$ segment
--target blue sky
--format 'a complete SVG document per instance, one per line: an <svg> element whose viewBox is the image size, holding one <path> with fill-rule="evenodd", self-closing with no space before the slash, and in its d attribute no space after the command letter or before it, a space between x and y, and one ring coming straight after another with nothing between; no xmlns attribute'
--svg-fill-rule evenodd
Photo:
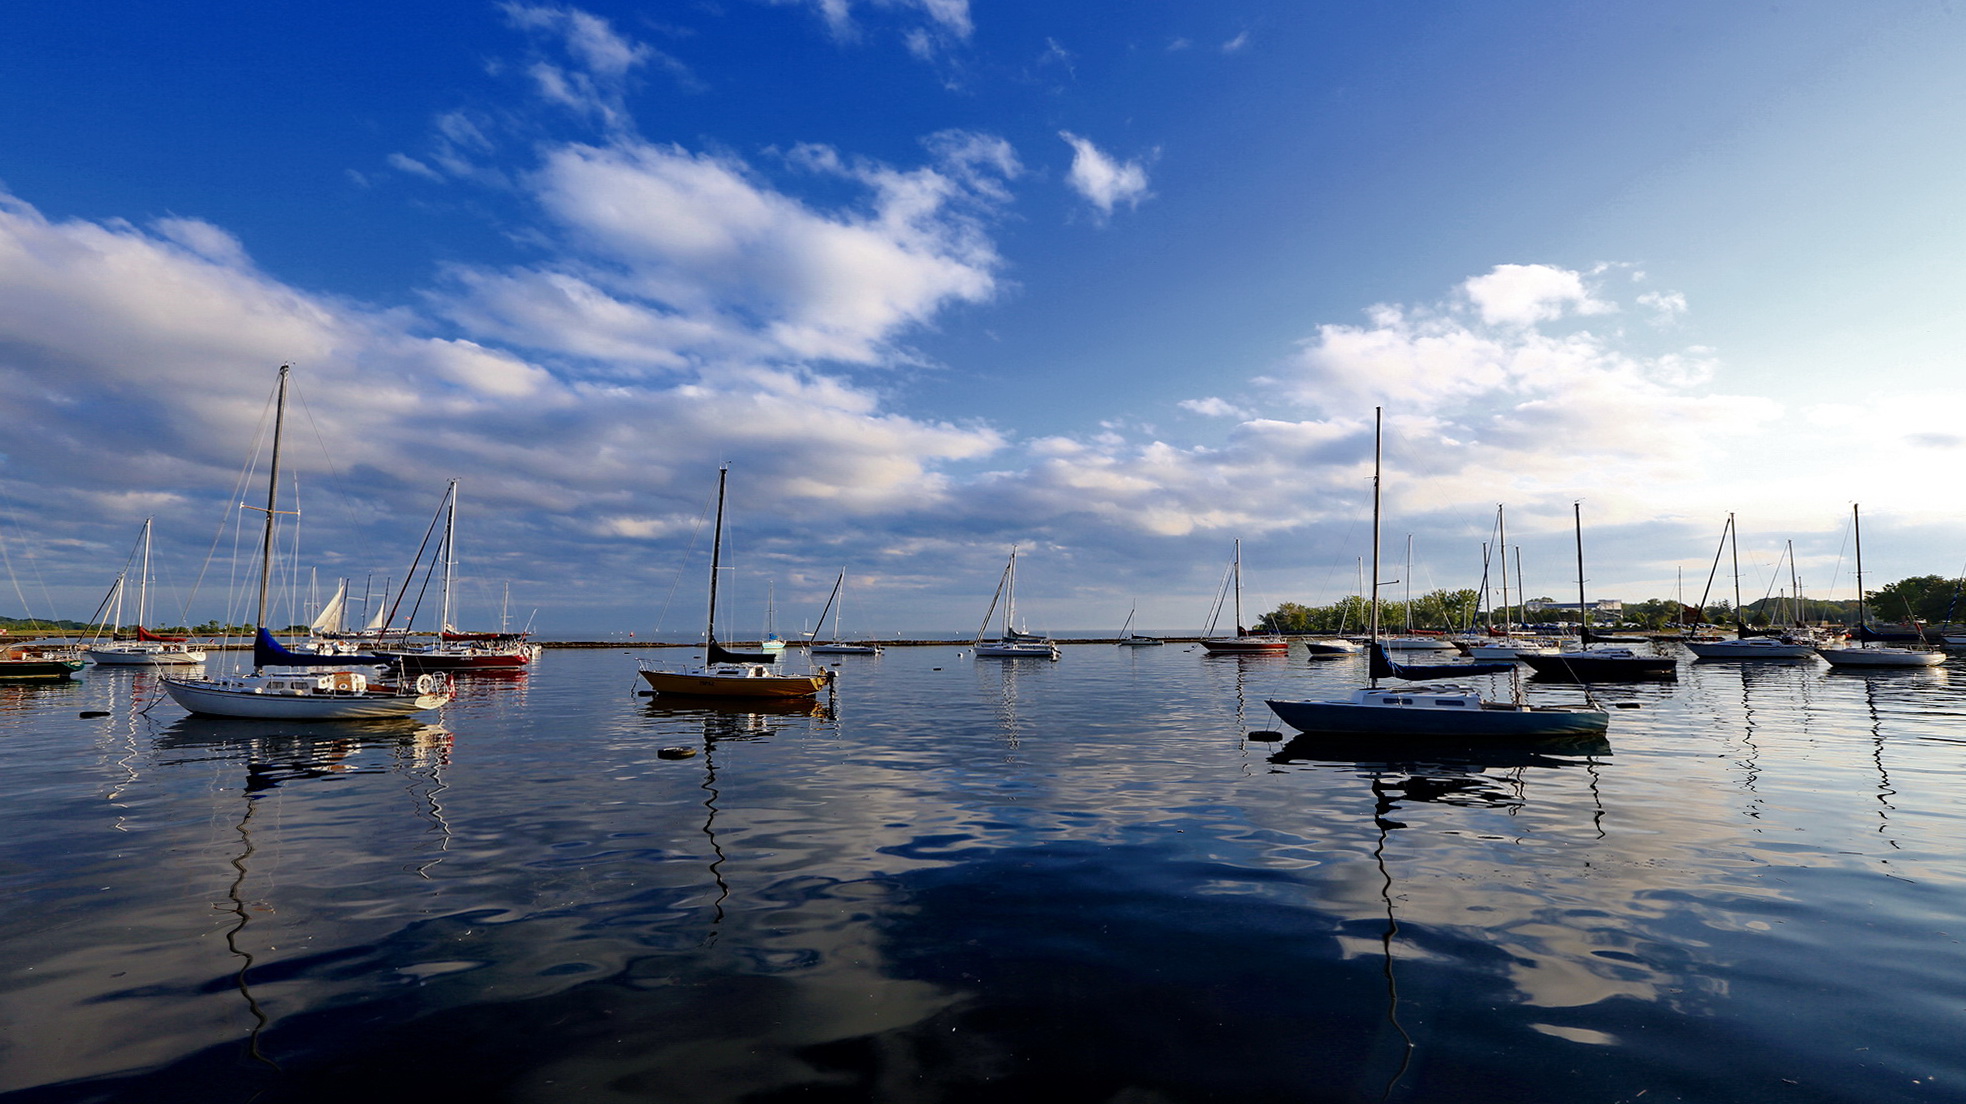
<svg viewBox="0 0 1966 1104"><path fill-rule="evenodd" d="M999 4L950 0L771 0L566 6L436 0L412 6L20 4L0 37L0 529L18 585L0 611L86 617L151 515L166 609L184 604L228 509L278 364L291 362L304 408L298 564L322 578L400 577L448 478L462 480L467 622L505 592L547 632L689 632L701 621L702 513L720 462L732 464L733 622L754 622L769 587L784 629L815 613L838 570L852 573L857 627L872 632L973 627L1010 544L1022 546L1021 611L1036 628L1116 627L1197 628L1238 537L1255 608L1349 594L1367 540L1371 409L1388 410L1387 543L1414 538L1416 586L1472 586L1500 502L1533 592L1574 593L1571 504L1582 499L1592 595L1644 599L1705 576L1725 514L1738 513L1750 597L1769 591L1785 543L1794 540L1806 593L1851 595L1850 503L1863 502L1869 580L1957 572L1966 550L1950 472L1966 448L1958 414L1964 15L1937 3ZM192 619L227 611L226 569L206 568Z"/></svg>

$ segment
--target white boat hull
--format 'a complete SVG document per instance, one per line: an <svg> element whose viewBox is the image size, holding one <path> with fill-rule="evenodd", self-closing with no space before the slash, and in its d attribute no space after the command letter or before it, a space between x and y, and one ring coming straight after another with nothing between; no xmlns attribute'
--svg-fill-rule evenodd
<svg viewBox="0 0 1966 1104"><path fill-rule="evenodd" d="M315 694L267 693L230 684L241 680L199 680L166 677L160 680L170 697L189 712L209 716L310 721L398 718L438 708L450 701L450 693L394 693L379 691Z"/></svg>
<svg viewBox="0 0 1966 1104"><path fill-rule="evenodd" d="M1813 657L1817 650L1810 645L1790 643L1772 638L1749 638L1738 640L1714 641L1687 641L1684 645L1699 659L1788 659Z"/></svg>
<svg viewBox="0 0 1966 1104"><path fill-rule="evenodd" d="M974 653L977 657L996 658L1040 658L1056 660L1060 657L1057 645L1047 642L1034 643L1028 642L998 642L975 644Z"/></svg>
<svg viewBox="0 0 1966 1104"><path fill-rule="evenodd" d="M828 643L811 645L808 650L810 654L867 655L881 654L882 650L878 645L868 644Z"/></svg>
<svg viewBox="0 0 1966 1104"><path fill-rule="evenodd" d="M101 666L188 666L204 664L208 654L202 650L164 647L159 645L137 645L126 647L87 648L84 653L90 661Z"/></svg>
<svg viewBox="0 0 1966 1104"><path fill-rule="evenodd" d="M1895 648L1826 648L1818 650L1818 654L1833 666L1846 667L1874 667L1919 668L1939 666L1947 660L1944 652Z"/></svg>

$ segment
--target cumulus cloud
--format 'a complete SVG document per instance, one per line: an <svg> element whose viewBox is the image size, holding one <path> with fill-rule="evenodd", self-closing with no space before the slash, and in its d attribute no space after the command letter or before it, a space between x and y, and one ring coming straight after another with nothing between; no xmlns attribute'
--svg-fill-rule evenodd
<svg viewBox="0 0 1966 1104"><path fill-rule="evenodd" d="M565 57L537 57L526 68L541 96L613 129L628 125L629 119L625 98L631 73L657 55L651 47L619 35L607 20L576 8L507 3L501 6L510 24L552 42Z"/></svg>
<svg viewBox="0 0 1966 1104"><path fill-rule="evenodd" d="M1595 297L1585 284L1583 275L1574 271L1541 264L1502 264L1485 275L1472 278L1463 283L1462 290L1488 324L1527 326L1558 319L1568 314L1591 315L1614 312L1616 305Z"/></svg>
<svg viewBox="0 0 1966 1104"><path fill-rule="evenodd" d="M1235 417L1240 418L1249 416L1248 412L1218 397L1211 396L1199 399L1181 400L1177 405L1181 408L1203 416L1215 418Z"/></svg>
<svg viewBox="0 0 1966 1104"><path fill-rule="evenodd" d="M1089 140L1069 132L1060 131L1060 137L1073 147L1074 155L1068 178L1069 185L1096 209L1102 217L1108 216L1119 204L1134 207L1150 196L1145 168L1137 161L1118 161L1100 149Z"/></svg>

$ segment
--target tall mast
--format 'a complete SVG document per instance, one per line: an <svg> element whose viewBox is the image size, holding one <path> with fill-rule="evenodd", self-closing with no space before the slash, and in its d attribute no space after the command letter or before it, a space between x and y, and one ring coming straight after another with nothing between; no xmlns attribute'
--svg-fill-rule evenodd
<svg viewBox="0 0 1966 1104"><path fill-rule="evenodd" d="M1234 542L1234 549L1232 563L1234 618L1237 636L1244 636L1244 626L1240 611L1240 539L1236 538Z"/></svg>
<svg viewBox="0 0 1966 1104"><path fill-rule="evenodd" d="M276 407L262 543L262 565L255 624L256 628L264 627L270 586L271 555L272 556L284 410L290 366L282 365L279 370L276 397Z"/></svg>
<svg viewBox="0 0 1966 1104"><path fill-rule="evenodd" d="M1734 609L1737 625L1737 637L1746 637L1745 619L1741 606L1741 597L1739 587L1738 548L1738 534L1735 524L1735 515L1730 511L1727 523L1729 535L1731 560L1734 577Z"/></svg>
<svg viewBox="0 0 1966 1104"><path fill-rule="evenodd" d="M1588 644L1589 611L1586 604L1583 549L1581 537L1581 521L1580 500L1573 501L1573 513L1575 521L1578 573L1580 621L1580 648Z"/></svg>
<svg viewBox="0 0 1966 1104"><path fill-rule="evenodd" d="M454 541L458 480L452 479L447 490L448 507L444 545L444 571L440 631L450 631L453 627L451 616L451 590L455 558Z"/></svg>
<svg viewBox="0 0 1966 1104"><path fill-rule="evenodd" d="M1507 553L1506 534L1503 505L1498 504L1497 524L1498 528L1499 573L1501 577L1502 603L1502 625L1505 638L1510 634L1510 621L1507 579Z"/></svg>
<svg viewBox="0 0 1966 1104"><path fill-rule="evenodd" d="M1853 534L1855 546L1857 585L1859 596L1859 629L1867 629L1868 621L1866 599L1863 583L1863 574L1861 554L1861 535L1857 503L1853 503ZM1860 639L1866 639L1860 635Z"/></svg>
<svg viewBox="0 0 1966 1104"><path fill-rule="evenodd" d="M147 622L147 583L150 571L150 557L152 518L146 518L143 531L142 573L139 580L138 625L142 628Z"/></svg>
<svg viewBox="0 0 1966 1104"><path fill-rule="evenodd" d="M713 542L713 549L710 581L708 618L706 629L706 640L715 645L714 624L717 604L718 574L720 566L721 532L728 464L719 468L719 483Z"/></svg>
<svg viewBox="0 0 1966 1104"><path fill-rule="evenodd" d="M1373 564L1371 582L1369 625L1369 635L1373 645L1377 645L1380 627L1380 612L1379 597L1381 541L1381 440L1382 408L1375 408L1375 435L1373 491L1372 555ZM1376 676L1371 678L1372 685L1377 686Z"/></svg>

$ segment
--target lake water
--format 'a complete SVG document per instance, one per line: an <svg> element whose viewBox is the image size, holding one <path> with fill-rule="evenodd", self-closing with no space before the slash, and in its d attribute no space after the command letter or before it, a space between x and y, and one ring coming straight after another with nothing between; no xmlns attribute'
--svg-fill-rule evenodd
<svg viewBox="0 0 1966 1104"><path fill-rule="evenodd" d="M284 725L186 718L143 672L96 670L69 686L0 685L0 1100L243 1103L410 1097L496 1101L1086 1101L1859 1102L1966 1101L1966 666L1909 673L1833 674L1823 665L1684 664L1678 684L1609 689L1613 727L1605 742L1476 750L1267 740L1266 697L1327 694L1362 676L1362 660L1211 659L1189 649L1079 645L1055 662L974 660L952 645L843 658L831 708L779 714L720 711L637 696L637 652L549 651L529 676L473 682L431 723Z"/></svg>

